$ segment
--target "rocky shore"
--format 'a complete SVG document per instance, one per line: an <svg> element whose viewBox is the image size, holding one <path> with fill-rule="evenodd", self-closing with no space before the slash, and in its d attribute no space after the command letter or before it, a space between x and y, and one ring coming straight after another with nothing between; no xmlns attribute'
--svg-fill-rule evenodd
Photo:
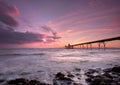
<svg viewBox="0 0 120 85"><path fill-rule="evenodd" d="M87 76L86 81L88 84L89 85L120 85L120 66L116 66L112 68L103 69L105 70L97 69L90 69L84 74Z"/></svg>
<svg viewBox="0 0 120 85"><path fill-rule="evenodd" d="M99 68L93 69L89 69L86 71L85 71L83 75L85 76L85 81L87 85L120 85L120 66L113 66L115 67L104 69ZM75 77L79 80L81 80L81 75L83 74L80 74L80 70L81 72L80 68L79 71L77 68L77 72L78 70L79 72L75 74L73 74L69 72L66 73L66 74L59 72L56 74L55 75L55 76L53 80L53 84L44 83L37 80L30 80L23 78L16 79L7 81L6 84L3 85L85 85L80 82L79 83L74 80L75 78ZM0 80L0 84L1 83L5 82L5 80Z"/></svg>

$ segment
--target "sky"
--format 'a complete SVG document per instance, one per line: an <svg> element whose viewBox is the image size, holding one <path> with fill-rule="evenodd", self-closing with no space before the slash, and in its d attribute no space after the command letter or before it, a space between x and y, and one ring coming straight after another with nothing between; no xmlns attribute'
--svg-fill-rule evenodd
<svg viewBox="0 0 120 85"><path fill-rule="evenodd" d="M120 36L120 0L0 0L0 47L5 48L54 48L65 47L63 46L69 43L72 44L80 43L97 40L114 37ZM120 43L119 41L118 41L108 44L112 47L113 46L118 47Z"/></svg>

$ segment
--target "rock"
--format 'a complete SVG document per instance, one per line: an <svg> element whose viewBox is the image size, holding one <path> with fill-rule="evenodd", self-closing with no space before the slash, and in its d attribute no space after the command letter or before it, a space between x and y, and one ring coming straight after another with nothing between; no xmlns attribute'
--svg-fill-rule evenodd
<svg viewBox="0 0 120 85"><path fill-rule="evenodd" d="M102 72L96 75L97 76L93 75L97 72L93 69L87 70L89 71L84 74L87 76L86 83L87 81L88 85L120 85L120 66L116 66L112 68L108 68L100 71Z"/></svg>
<svg viewBox="0 0 120 85"><path fill-rule="evenodd" d="M58 85L57 82L57 80L55 79L53 79L53 85Z"/></svg>
<svg viewBox="0 0 120 85"><path fill-rule="evenodd" d="M113 82L109 85L117 85L117 83Z"/></svg>
<svg viewBox="0 0 120 85"><path fill-rule="evenodd" d="M81 85L83 84L77 83L73 83L73 85Z"/></svg>
<svg viewBox="0 0 120 85"><path fill-rule="evenodd" d="M0 73L0 76L5 75L2 73Z"/></svg>
<svg viewBox="0 0 120 85"><path fill-rule="evenodd" d="M75 76L69 72L67 76L73 78Z"/></svg>
<svg viewBox="0 0 120 85"><path fill-rule="evenodd" d="M103 76L105 76L112 79L114 78L108 73L104 73Z"/></svg>
<svg viewBox="0 0 120 85"><path fill-rule="evenodd" d="M94 78L92 82L95 84L93 85L99 85L102 81L102 80L101 76L98 76Z"/></svg>
<svg viewBox="0 0 120 85"><path fill-rule="evenodd" d="M115 82L120 81L120 79L118 78L113 78L114 83Z"/></svg>
<svg viewBox="0 0 120 85"><path fill-rule="evenodd" d="M82 70L79 68L75 68L75 70L80 72Z"/></svg>
<svg viewBox="0 0 120 85"><path fill-rule="evenodd" d="M5 80L4 79L0 79L0 83L3 83Z"/></svg>
<svg viewBox="0 0 120 85"><path fill-rule="evenodd" d="M73 80L70 78L64 75L64 74L60 72L56 74L55 79L53 79L53 85L73 85L72 82L73 84Z"/></svg>
<svg viewBox="0 0 120 85"><path fill-rule="evenodd" d="M49 85L51 84L41 83L39 84L42 85ZM36 85L36 84L35 83L35 85Z"/></svg>
<svg viewBox="0 0 120 85"><path fill-rule="evenodd" d="M20 79L11 80L7 82L8 84L9 85L28 85L29 83L29 81L28 80L23 78L18 78Z"/></svg>
<svg viewBox="0 0 120 85"><path fill-rule="evenodd" d="M112 83L113 81L113 80L107 77L102 80L106 83Z"/></svg>
<svg viewBox="0 0 120 85"><path fill-rule="evenodd" d="M67 77L61 77L56 80L59 80L68 81L72 81L72 79Z"/></svg>
<svg viewBox="0 0 120 85"><path fill-rule="evenodd" d="M101 81L99 85L109 85L109 84L102 81L102 83Z"/></svg>
<svg viewBox="0 0 120 85"><path fill-rule="evenodd" d="M95 77L91 74L87 74L86 76L92 78L93 78Z"/></svg>
<svg viewBox="0 0 120 85"><path fill-rule="evenodd" d="M31 80L29 83L29 85L40 85L40 82L36 80Z"/></svg>
<svg viewBox="0 0 120 85"><path fill-rule="evenodd" d="M117 85L120 85L120 81L119 82L118 80Z"/></svg>
<svg viewBox="0 0 120 85"><path fill-rule="evenodd" d="M81 74L79 73L74 74L77 76L81 76Z"/></svg>
<svg viewBox="0 0 120 85"><path fill-rule="evenodd" d="M87 78L86 81L88 82L92 82L92 79L91 78Z"/></svg>
<svg viewBox="0 0 120 85"><path fill-rule="evenodd" d="M53 85L74 85L72 84L73 82L73 81L61 80L55 80L54 78Z"/></svg>
<svg viewBox="0 0 120 85"><path fill-rule="evenodd" d="M85 74L87 77L94 78L94 76L98 75L98 71L97 71L94 69L89 69Z"/></svg>
<svg viewBox="0 0 120 85"><path fill-rule="evenodd" d="M108 69L104 69L103 71L108 73L111 72L112 69L110 68L106 68Z"/></svg>
<svg viewBox="0 0 120 85"><path fill-rule="evenodd" d="M63 73L59 72L58 72L55 76L56 79L60 79L64 78L65 75Z"/></svg>
<svg viewBox="0 0 120 85"><path fill-rule="evenodd" d="M65 76L63 73L60 72L56 74L55 78L59 80L70 81L72 81L70 78L66 77Z"/></svg>
<svg viewBox="0 0 120 85"><path fill-rule="evenodd" d="M26 79L22 78L19 79L11 80L7 82L8 84L9 85L49 85L51 84L41 83L39 82L41 81L35 80L30 80L30 81Z"/></svg>
<svg viewBox="0 0 120 85"><path fill-rule="evenodd" d="M113 67L112 70L113 72L117 72L120 73L120 66L116 66L118 67Z"/></svg>
<svg viewBox="0 0 120 85"><path fill-rule="evenodd" d="M91 74L94 74L95 72L99 72L94 69L89 69L89 71L87 71Z"/></svg>

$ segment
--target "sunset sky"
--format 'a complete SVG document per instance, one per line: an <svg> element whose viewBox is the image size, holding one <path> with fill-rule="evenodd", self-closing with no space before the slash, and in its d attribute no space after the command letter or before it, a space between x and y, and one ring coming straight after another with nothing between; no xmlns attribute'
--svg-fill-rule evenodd
<svg viewBox="0 0 120 85"><path fill-rule="evenodd" d="M120 36L120 0L0 0L0 47L10 47L15 48L13 47L22 48L48 48L65 47L63 46L69 43L71 44L80 43L91 41L108 38ZM120 43L118 40L115 44L110 44L111 46L116 45L114 46L118 46Z"/></svg>

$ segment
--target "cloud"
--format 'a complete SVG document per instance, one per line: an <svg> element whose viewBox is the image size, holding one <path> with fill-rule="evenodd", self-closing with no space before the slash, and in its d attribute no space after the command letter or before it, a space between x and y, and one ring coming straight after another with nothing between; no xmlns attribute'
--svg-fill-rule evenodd
<svg viewBox="0 0 120 85"><path fill-rule="evenodd" d="M51 28L45 25L44 26L40 26L44 29L44 31L52 33L52 35L56 36L56 32Z"/></svg>
<svg viewBox="0 0 120 85"><path fill-rule="evenodd" d="M45 43L55 42L55 40L61 38L56 36L51 36L44 34L37 33L27 32L18 32L13 29L10 27L8 27L0 26L0 44L22 44L26 43L39 42L47 42Z"/></svg>
<svg viewBox="0 0 120 85"><path fill-rule="evenodd" d="M9 6L5 3L0 1L0 22L1 22L9 26L18 26L18 21L12 16L15 15L19 14L19 11L16 6L12 5L13 6Z"/></svg>
<svg viewBox="0 0 120 85"><path fill-rule="evenodd" d="M54 39L58 39L62 38L57 36L57 32L56 32L50 27L45 25L40 27L43 28L44 31L49 32L53 35L51 36L49 36L49 38Z"/></svg>
<svg viewBox="0 0 120 85"><path fill-rule="evenodd" d="M56 40L56 39L60 39L60 37L56 36L56 32L53 31L50 27L44 26L43 27L45 31L46 29L46 32L50 32L53 34L51 35L39 33L27 32L22 32L16 31L12 28L14 28L19 25L18 21L12 16L14 15L18 15L19 13L19 11L16 6L12 5L13 6L9 6L5 3L0 1L0 44L23 44L36 42L40 42L40 43L44 42L48 43L57 41Z"/></svg>
<svg viewBox="0 0 120 85"><path fill-rule="evenodd" d="M5 28L5 29L0 27L0 43L5 44L20 44L34 42L42 42L42 38L45 36L42 34L37 34L29 32L17 32L15 31L11 28Z"/></svg>

